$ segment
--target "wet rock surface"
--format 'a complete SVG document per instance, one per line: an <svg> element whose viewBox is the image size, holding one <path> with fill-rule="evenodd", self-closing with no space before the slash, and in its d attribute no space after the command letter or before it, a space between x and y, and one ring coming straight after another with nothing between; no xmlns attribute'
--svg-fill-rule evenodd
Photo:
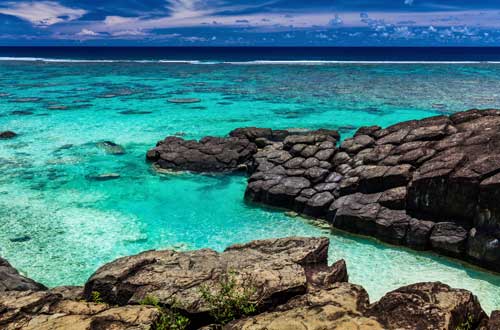
<svg viewBox="0 0 500 330"><path fill-rule="evenodd" d="M386 242L423 250L431 249L442 254L466 260L495 271L500 271L500 144L500 110L477 110L473 109L448 116L439 116L403 122L384 128L373 126L360 128L355 134L338 145L339 133L332 130L274 130L262 128L242 128L234 130L228 138L207 138L198 142L169 137L148 153L148 158L162 168L177 170L210 171L226 171L244 167L249 175L245 198L249 201L294 211L311 217L327 219L334 227L351 232L375 237ZM216 154L232 154L225 163L202 151L207 143L208 150L217 149ZM233 153L234 145L238 145L237 151Z"/></svg>
<svg viewBox="0 0 500 330"><path fill-rule="evenodd" d="M377 302L371 304L367 293L361 286L347 283L348 276L345 262L341 260L330 266L327 265L329 240L325 238L292 237L256 241L231 246L221 253L206 249L186 252L166 251L149 251L133 256L118 259L98 269L83 287L67 286L34 291L29 287L13 290L9 288L0 295L0 328L8 330L91 329L128 330L165 329L162 316L175 301L175 308L190 321L188 329L263 330L313 329L414 330L455 330L468 323L470 329L490 330L497 329L498 313L493 313L491 319L486 316L475 296L466 290L453 289L442 283L420 283L404 287L387 294ZM222 275L229 272L235 277L239 288L251 284L253 293L250 298L257 308L249 316L237 319L225 325L216 325L208 312L212 306L206 304L200 290L202 286L216 287ZM157 306L142 305L145 297L157 299Z"/></svg>

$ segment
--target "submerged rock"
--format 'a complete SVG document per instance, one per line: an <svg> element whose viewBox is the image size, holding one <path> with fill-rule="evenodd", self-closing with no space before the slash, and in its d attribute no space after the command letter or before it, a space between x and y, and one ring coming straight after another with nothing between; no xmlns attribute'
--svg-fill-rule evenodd
<svg viewBox="0 0 500 330"><path fill-rule="evenodd" d="M111 141L104 141L102 142L98 142L96 145L107 153L113 155L121 155L125 154L125 148Z"/></svg>
<svg viewBox="0 0 500 330"><path fill-rule="evenodd" d="M87 176L87 179L95 181L106 181L119 179L121 176L120 174L116 173L104 173L106 174L92 175Z"/></svg>
<svg viewBox="0 0 500 330"><path fill-rule="evenodd" d="M197 103L201 102L201 99L197 98L171 98L173 99L168 99L168 102L178 104L182 104Z"/></svg>
<svg viewBox="0 0 500 330"><path fill-rule="evenodd" d="M0 132L0 139L11 139L17 136L18 135L14 132L10 131L2 131L4 132Z"/></svg>

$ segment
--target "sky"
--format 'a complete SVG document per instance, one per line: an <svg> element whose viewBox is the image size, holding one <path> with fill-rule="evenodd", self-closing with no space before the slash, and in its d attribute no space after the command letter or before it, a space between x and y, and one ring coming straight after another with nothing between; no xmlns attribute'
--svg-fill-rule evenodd
<svg viewBox="0 0 500 330"><path fill-rule="evenodd" d="M237 46L500 46L500 0L290 0L79 0L18 1L0 0L0 45L98 45Z"/></svg>

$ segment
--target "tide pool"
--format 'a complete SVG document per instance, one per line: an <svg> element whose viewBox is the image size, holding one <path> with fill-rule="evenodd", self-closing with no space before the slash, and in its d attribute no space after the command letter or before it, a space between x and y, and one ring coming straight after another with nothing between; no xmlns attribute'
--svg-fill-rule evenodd
<svg viewBox="0 0 500 330"><path fill-rule="evenodd" d="M466 288L477 294L486 310L500 309L500 277L438 256L391 247L372 240L330 231L300 218L291 218L278 211L248 205L242 200L247 178L239 176L179 174L175 175L158 175L145 162L145 152L168 134L197 139L206 135L224 135L236 127L255 126L278 128L338 128L345 138L361 125L387 125L404 120L451 113L469 108L500 107L500 65L489 64L459 65L430 64L248 65L201 65L154 63L57 63L2 61L0 65L0 131L12 130L20 134L17 138L0 142L0 254L27 275L49 286L81 284L101 265L116 258L150 249L173 248L183 250L209 247L220 251L230 244L257 239L295 235L314 236L329 236L331 240L330 259L346 258L351 282L364 285L373 301L388 291L413 282L438 280L455 287ZM124 147L125 155L110 155L96 144L103 141L112 141ZM96 182L89 177L107 173L119 173L120 179ZM202 102L190 104L172 104L167 101L172 98L199 98Z"/></svg>

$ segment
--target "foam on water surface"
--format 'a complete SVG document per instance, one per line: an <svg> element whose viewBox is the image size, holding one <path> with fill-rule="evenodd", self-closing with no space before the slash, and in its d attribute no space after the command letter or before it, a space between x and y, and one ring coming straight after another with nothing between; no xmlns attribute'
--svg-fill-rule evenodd
<svg viewBox="0 0 500 330"><path fill-rule="evenodd" d="M12 130L20 134L16 139L0 141L0 254L29 276L50 286L66 284L82 284L97 267L118 257L151 249L174 248L183 250L209 247L220 251L230 244L256 239L294 235L328 235L331 239L331 262L341 257L347 260L351 281L363 285L375 300L391 289L415 282L435 280L471 290L478 295L487 310L500 309L500 277L430 254L390 247L371 240L338 233L333 234L300 218L289 218L281 212L247 205L243 201L246 178L242 176L168 175L157 175L145 162L145 152L159 140L170 134L196 139L206 135L224 135L236 127L253 126L280 128L334 128L348 136L359 126L376 124L384 126L404 120L449 113L467 108L500 106L500 66L489 64L432 65L346 64L341 66L267 65L190 65L170 63L62 63L1 61L0 66L0 130ZM124 147L125 155L109 154L98 142L111 141ZM115 172L121 177L108 181L95 181L93 176ZM167 99L176 99L199 98L201 102L194 104L172 104Z"/></svg>

